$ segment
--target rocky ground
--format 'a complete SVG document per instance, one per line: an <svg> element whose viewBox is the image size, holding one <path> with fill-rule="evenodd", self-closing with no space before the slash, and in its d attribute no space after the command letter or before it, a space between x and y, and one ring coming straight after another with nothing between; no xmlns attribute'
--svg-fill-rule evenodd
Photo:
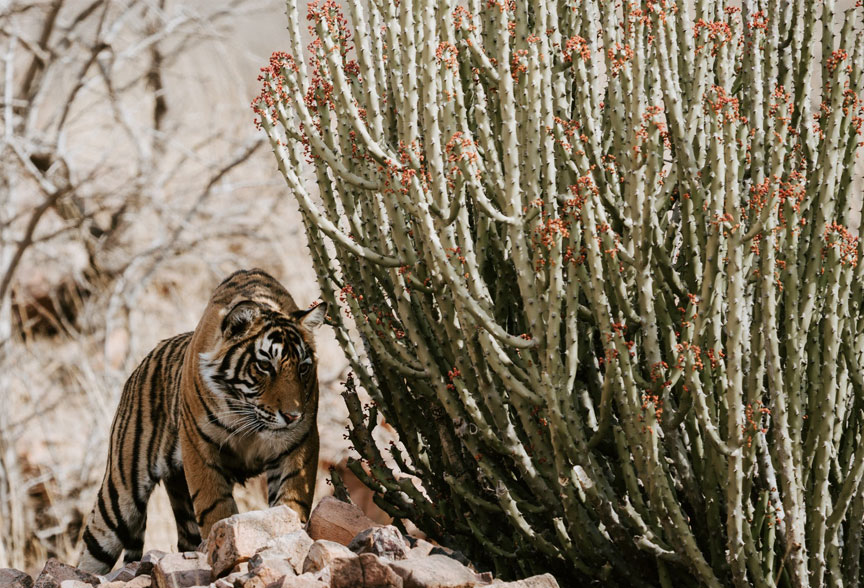
<svg viewBox="0 0 864 588"><path fill-rule="evenodd" d="M217 523L198 551L182 553L147 552L140 562L132 562L104 576L93 575L50 558L36 579L16 569L0 569L0 588L179 588L203 587L224 588L465 588L477 586L494 586L500 588L558 588L557 580L547 574L513 582L496 581L489 572L478 573L460 553L401 533L395 527L376 524L355 506L328 496L319 502L306 525L302 525L296 513L285 506L239 514Z"/></svg>

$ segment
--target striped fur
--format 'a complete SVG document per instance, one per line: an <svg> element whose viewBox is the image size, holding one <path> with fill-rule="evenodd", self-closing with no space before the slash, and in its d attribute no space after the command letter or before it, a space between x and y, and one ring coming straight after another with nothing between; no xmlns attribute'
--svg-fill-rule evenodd
<svg viewBox="0 0 864 588"><path fill-rule="evenodd" d="M96 502L83 533L84 549L78 566L93 573L109 572L124 549L126 562L141 558L147 503L155 484L164 482L177 523L179 551L194 550L216 521L238 512L231 493L234 485L263 472L267 475L269 504L286 504L307 519L314 492L319 444L317 426L318 384L312 330L324 321L325 304L301 312L287 291L277 281L260 269L233 273L216 288L196 330L161 342L142 362L127 380L112 427L107 467Z"/></svg>

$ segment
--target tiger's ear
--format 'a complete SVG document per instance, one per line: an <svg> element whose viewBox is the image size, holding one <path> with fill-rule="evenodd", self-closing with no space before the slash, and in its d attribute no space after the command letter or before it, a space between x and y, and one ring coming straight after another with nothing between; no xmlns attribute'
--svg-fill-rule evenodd
<svg viewBox="0 0 864 588"><path fill-rule="evenodd" d="M327 302L322 302L309 309L300 311L295 311L292 315L295 320L303 327L307 330L311 331L323 324L326 318Z"/></svg>
<svg viewBox="0 0 864 588"><path fill-rule="evenodd" d="M221 325L221 331L224 339L229 339L234 338L243 334L247 331L250 325L260 314L261 309L257 303L250 301L242 301L232 307L223 319Z"/></svg>

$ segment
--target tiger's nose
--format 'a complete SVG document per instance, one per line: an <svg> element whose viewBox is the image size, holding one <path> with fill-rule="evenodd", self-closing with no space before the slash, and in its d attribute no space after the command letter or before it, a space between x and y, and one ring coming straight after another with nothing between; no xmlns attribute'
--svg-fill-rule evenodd
<svg viewBox="0 0 864 588"><path fill-rule="evenodd" d="M289 424L294 422L299 419L302 413L297 411L287 412L279 411L280 416L284 419L285 422Z"/></svg>

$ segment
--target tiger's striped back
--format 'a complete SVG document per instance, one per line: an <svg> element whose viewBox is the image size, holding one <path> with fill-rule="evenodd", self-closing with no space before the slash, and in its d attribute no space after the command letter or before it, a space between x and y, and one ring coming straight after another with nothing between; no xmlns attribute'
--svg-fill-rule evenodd
<svg viewBox="0 0 864 588"><path fill-rule="evenodd" d="M128 378L112 425L107 467L96 501L83 534L84 547L79 566L101 574L111 569L124 549L126 562L141 558L148 498L157 482L164 481L178 528L178 550L194 550L215 522L238 511L232 495L233 485L261 473L267 473L269 504L288 504L306 520L314 491L318 452L316 359L311 331L324 321L325 304L300 312L287 290L261 269L234 273L217 287L196 329L159 343Z"/></svg>

